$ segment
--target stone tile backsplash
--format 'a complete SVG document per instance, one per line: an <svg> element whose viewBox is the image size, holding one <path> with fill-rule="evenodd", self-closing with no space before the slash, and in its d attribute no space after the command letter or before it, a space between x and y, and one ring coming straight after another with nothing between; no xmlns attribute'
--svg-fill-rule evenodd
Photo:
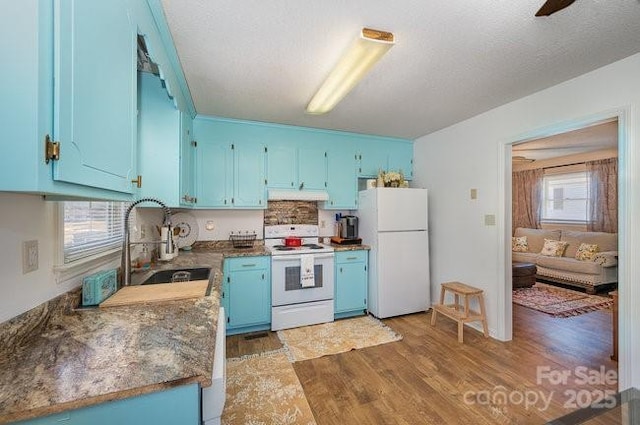
<svg viewBox="0 0 640 425"><path fill-rule="evenodd" d="M264 225L291 224L318 224L318 209L316 201L268 201L267 208L264 213Z"/></svg>

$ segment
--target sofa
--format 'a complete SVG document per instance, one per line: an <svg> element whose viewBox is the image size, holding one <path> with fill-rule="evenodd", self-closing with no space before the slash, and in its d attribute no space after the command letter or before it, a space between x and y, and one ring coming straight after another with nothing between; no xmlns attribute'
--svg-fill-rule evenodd
<svg viewBox="0 0 640 425"><path fill-rule="evenodd" d="M536 265L536 277L541 279L585 289L587 293L592 294L609 287L614 286L617 282L617 233L537 229L525 228L517 228L512 239L512 262L531 263Z"/></svg>

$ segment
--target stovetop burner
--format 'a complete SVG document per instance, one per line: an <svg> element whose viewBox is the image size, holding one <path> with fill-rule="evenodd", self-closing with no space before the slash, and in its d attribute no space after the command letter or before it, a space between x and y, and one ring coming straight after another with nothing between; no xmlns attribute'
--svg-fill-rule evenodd
<svg viewBox="0 0 640 425"><path fill-rule="evenodd" d="M323 247L317 244L311 243L307 244L304 244L301 246L306 247L312 249L323 249Z"/></svg>
<svg viewBox="0 0 640 425"><path fill-rule="evenodd" d="M290 246L278 245L277 245L273 247L278 251L288 251L295 250L295 248Z"/></svg>

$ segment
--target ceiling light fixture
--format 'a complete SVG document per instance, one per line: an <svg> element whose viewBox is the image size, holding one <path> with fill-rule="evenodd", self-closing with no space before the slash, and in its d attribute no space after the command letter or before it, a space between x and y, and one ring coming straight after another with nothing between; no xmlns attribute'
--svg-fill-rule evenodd
<svg viewBox="0 0 640 425"><path fill-rule="evenodd" d="M392 33L367 28L363 28L357 40L343 56L308 104L306 112L310 114L323 114L332 110L335 106L364 77L375 64L396 42Z"/></svg>

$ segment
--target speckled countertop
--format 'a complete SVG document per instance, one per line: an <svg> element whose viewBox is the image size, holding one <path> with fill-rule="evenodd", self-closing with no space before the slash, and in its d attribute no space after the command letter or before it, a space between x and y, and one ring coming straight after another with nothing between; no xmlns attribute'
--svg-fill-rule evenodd
<svg viewBox="0 0 640 425"><path fill-rule="evenodd" d="M155 265L157 269L200 266L211 267L213 283L211 294L203 298L107 308L76 309L80 296L79 288L60 296L0 325L0 424L59 412L196 382L205 387L210 385L219 307L223 257L268 255L262 246L242 250L204 245L189 252L183 252L171 262ZM132 283L141 282L148 273L133 273Z"/></svg>
<svg viewBox="0 0 640 425"><path fill-rule="evenodd" d="M331 245L334 249L335 252L347 251L364 250L370 250L370 246L366 245L358 244L360 245L345 245L331 244Z"/></svg>

